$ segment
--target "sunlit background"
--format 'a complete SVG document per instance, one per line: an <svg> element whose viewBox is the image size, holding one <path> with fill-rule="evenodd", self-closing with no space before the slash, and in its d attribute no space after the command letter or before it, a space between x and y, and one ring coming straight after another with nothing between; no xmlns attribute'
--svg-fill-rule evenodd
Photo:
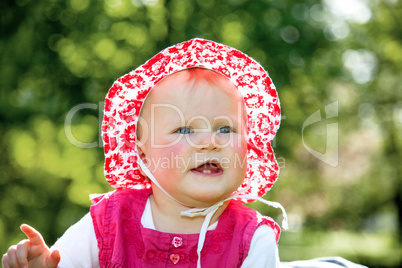
<svg viewBox="0 0 402 268"><path fill-rule="evenodd" d="M104 1L84 0L6 0L0 2L0 172L0 251L5 252L9 246L24 238L18 227L24 221L41 231L48 244L52 244L71 225L87 213L90 202L87 195L111 190L103 176L103 155L99 127L104 97L115 79L137 67L165 47L195 37L211 39L234 47L252 56L268 70L278 90L281 101L283 119L278 135L273 144L281 170L279 180L265 198L283 203L288 212L291 230L282 233L279 246L281 260L288 261L327 256L340 256L371 267L402 267L402 261L402 38L402 3L398 0L280 0L275 1L265 0L108 0ZM252 206L281 222L280 212L256 203Z"/></svg>

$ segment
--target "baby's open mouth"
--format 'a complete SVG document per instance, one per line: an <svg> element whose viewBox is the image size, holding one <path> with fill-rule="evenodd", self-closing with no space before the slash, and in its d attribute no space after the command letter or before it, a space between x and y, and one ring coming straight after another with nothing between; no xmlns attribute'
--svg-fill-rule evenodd
<svg viewBox="0 0 402 268"><path fill-rule="evenodd" d="M210 174L213 175L222 173L223 171L219 163L220 162L206 162L191 170L194 172L200 173L208 175Z"/></svg>

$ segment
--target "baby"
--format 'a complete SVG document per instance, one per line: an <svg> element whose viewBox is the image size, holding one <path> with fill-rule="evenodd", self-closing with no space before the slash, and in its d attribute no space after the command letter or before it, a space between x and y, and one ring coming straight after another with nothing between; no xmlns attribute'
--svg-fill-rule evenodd
<svg viewBox="0 0 402 268"><path fill-rule="evenodd" d="M62 236L51 249L47 247L40 234L30 226L22 225L21 229L29 238L10 248L3 258L3 267L44 267L165 267L169 266L192 267L277 267L279 263L277 244L281 228L272 220L241 204L256 200L283 209L279 204L261 198L272 186L277 179L278 167L270 142L279 128L280 116L279 102L275 88L266 72L257 62L237 50L208 40L193 39L165 49L135 70L118 79L109 91L105 103L105 112L102 127L105 155L105 178L117 190L107 194L92 196L93 205L89 213ZM284 219L286 228L286 213Z"/></svg>

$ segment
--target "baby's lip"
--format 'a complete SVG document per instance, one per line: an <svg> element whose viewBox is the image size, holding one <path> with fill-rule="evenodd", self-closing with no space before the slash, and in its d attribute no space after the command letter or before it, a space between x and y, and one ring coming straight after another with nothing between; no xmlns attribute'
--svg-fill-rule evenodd
<svg viewBox="0 0 402 268"><path fill-rule="evenodd" d="M207 161L201 164L195 168L190 171L192 171L198 173L200 173L206 175L217 175L222 173L223 171L221 164L220 165L219 161L211 160L213 161Z"/></svg>

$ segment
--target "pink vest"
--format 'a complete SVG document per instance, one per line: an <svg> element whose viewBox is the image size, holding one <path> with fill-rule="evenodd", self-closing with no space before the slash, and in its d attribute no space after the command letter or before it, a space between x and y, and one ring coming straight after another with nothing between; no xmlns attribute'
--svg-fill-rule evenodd
<svg viewBox="0 0 402 268"><path fill-rule="evenodd" d="M141 219L148 196L153 192L149 189L141 190L127 189L125 190L118 190L93 199L94 204L90 210L98 243L100 267L153 267L157 268L166 267L196 267L198 257L196 251L199 234L181 234L165 233L142 227ZM204 246L201 253L201 267L240 267L247 256L253 234L260 225L267 224L274 230L278 242L280 232L280 228L272 219L262 216L254 210L245 206L237 201L231 200L226 210L221 214L216 229L207 232Z"/></svg>

